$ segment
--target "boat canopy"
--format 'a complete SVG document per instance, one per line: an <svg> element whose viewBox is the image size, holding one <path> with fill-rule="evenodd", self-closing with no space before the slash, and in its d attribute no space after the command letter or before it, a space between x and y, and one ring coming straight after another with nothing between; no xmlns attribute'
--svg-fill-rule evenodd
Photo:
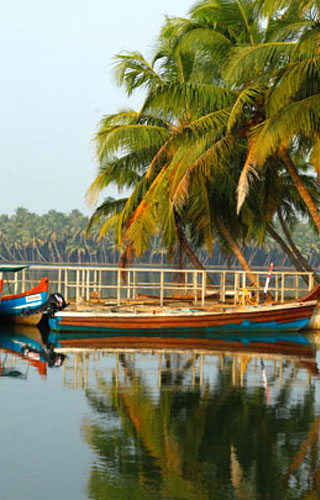
<svg viewBox="0 0 320 500"><path fill-rule="evenodd" d="M14 273L30 267L30 265L16 265L12 266L8 265L1 266L0 264L0 272L14 272Z"/></svg>

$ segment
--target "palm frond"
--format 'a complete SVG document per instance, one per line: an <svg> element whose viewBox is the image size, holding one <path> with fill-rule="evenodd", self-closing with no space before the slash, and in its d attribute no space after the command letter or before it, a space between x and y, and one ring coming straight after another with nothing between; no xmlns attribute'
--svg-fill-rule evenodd
<svg viewBox="0 0 320 500"><path fill-rule="evenodd" d="M214 66L217 66L219 74L221 70L219 67L225 59L228 51L233 45L231 40L224 34L218 31L208 28L204 28L195 26L187 32L177 45L175 50L178 52L190 51L194 53L201 51L202 54L206 56L205 60L215 61L215 65L210 69L214 71Z"/></svg>
<svg viewBox="0 0 320 500"><path fill-rule="evenodd" d="M106 128L101 129L96 136L97 149L98 159L101 160L106 153L112 154L120 150L127 151L131 151L149 148L159 148L163 143L169 137L170 133L165 127L135 124L130 125L123 125Z"/></svg>
<svg viewBox="0 0 320 500"><path fill-rule="evenodd" d="M162 83L162 79L152 66L144 57L140 52L126 52L125 53L119 54L115 57L115 74L117 83L124 86L128 95L131 95L134 90L141 87L151 88L155 85L158 85Z"/></svg>
<svg viewBox="0 0 320 500"><path fill-rule="evenodd" d="M296 45L295 49L292 54L293 60L301 60L305 58L310 58L314 56L319 53L320 40L319 39L319 22L318 20L310 25L310 28L306 30L299 39L298 43Z"/></svg>
<svg viewBox="0 0 320 500"><path fill-rule="evenodd" d="M178 116L176 115L184 116L187 108L192 113L197 113L199 115L209 109L214 110L220 109L231 105L234 101L237 94L233 91L226 88L213 85L188 82L183 83L177 81L169 84L160 86L150 93L146 99L142 108L142 112L155 112L163 117Z"/></svg>
<svg viewBox="0 0 320 500"><path fill-rule="evenodd" d="M196 173L190 177L192 177L190 181L192 188L191 190L187 208L190 220L195 220L193 235L191 235L193 242L197 238L197 234L201 233L201 240L204 240L209 252L212 253L213 249L213 241L212 222L211 211L212 205L208 188L207 180L202 174Z"/></svg>
<svg viewBox="0 0 320 500"><path fill-rule="evenodd" d="M99 235L99 239L101 239L110 231L114 231L117 226L119 221L120 215L121 214L117 213L109 217L103 224L100 229Z"/></svg>
<svg viewBox="0 0 320 500"><path fill-rule="evenodd" d="M128 198L116 199L109 197L104 200L104 201L100 206L96 208L94 212L91 216L88 223L86 230L86 236L88 236L94 226L101 222L101 219L105 218L109 218L114 215L120 213L123 209Z"/></svg>
<svg viewBox="0 0 320 500"><path fill-rule="evenodd" d="M268 80L271 75L267 73L272 69L279 69L283 63L283 59L289 57L295 46L295 42L268 42L270 43L258 44L253 46L243 47L236 47L230 51L229 63L225 72L225 78L232 84L236 86L241 86L257 80L257 75L263 75Z"/></svg>
<svg viewBox="0 0 320 500"><path fill-rule="evenodd" d="M298 98L300 99L316 92L320 91L320 55L308 59L288 64L276 79L268 95L267 104L266 103L267 116L271 116L279 112L280 109L289 103L296 100Z"/></svg>
<svg viewBox="0 0 320 500"><path fill-rule="evenodd" d="M239 95L235 103L229 116L227 127L227 131L231 132L234 127L239 123L243 122L243 118L246 113L251 110L255 109L257 106L257 102L262 100L266 91L266 86L257 85L256 86L248 87L243 90Z"/></svg>
<svg viewBox="0 0 320 500"><path fill-rule="evenodd" d="M137 256L141 255L146 250L150 244L151 238L160 229L158 219L156 215L156 209L157 205L162 203L164 196L163 196L167 189L167 182L166 169L163 168L147 190L143 198L127 222L124 235L124 239L131 244Z"/></svg>
<svg viewBox="0 0 320 500"><path fill-rule="evenodd" d="M119 158L114 156L105 160L103 159L100 166L98 175L97 176L89 187L86 194L86 198L89 205L95 205L98 201L99 196L105 189L111 185L113 185L117 187L119 191L126 189L132 189L140 180L149 162L150 155L150 150L146 150L138 152L130 153Z"/></svg>
<svg viewBox="0 0 320 500"><path fill-rule="evenodd" d="M210 140L212 140L214 136L219 137L226 129L226 127L230 118L230 114L231 108L220 109L220 110L209 113L195 120L188 124L183 128L183 132L187 133L187 137L191 137L191 141L204 135L210 132Z"/></svg>
<svg viewBox="0 0 320 500"><path fill-rule="evenodd" d="M239 179L237 190L237 214L239 214L246 198L249 192L250 185L250 181L251 181L255 178L259 178L255 163L254 162L254 153L253 144L248 150L247 157Z"/></svg>
<svg viewBox="0 0 320 500"><path fill-rule="evenodd" d="M306 137L312 137L314 133L319 130L320 120L320 93L292 103L285 107L277 114L266 120L252 129L252 136L254 140L254 149L253 156L258 165L262 165L267 157L276 152L282 142L292 139L300 134Z"/></svg>

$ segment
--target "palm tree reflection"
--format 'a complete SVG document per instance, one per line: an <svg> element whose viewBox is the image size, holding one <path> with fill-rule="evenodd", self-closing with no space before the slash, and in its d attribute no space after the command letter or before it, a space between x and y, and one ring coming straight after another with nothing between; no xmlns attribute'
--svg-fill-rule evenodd
<svg viewBox="0 0 320 500"><path fill-rule="evenodd" d="M128 355L118 355L118 367L109 383L100 373L96 374L96 387L85 390L96 417L85 422L83 428L86 441L95 451L98 460L92 468L88 486L90 498L164 498L168 499L299 498L315 498L320 486L319 437L320 416L316 403L317 379L312 384L296 385L297 373L306 381L305 370L292 361L286 361L280 370L272 372L272 365L256 364L260 374L260 383L250 383L251 375L235 377L234 356L224 356L213 382L207 380L201 385L201 376L195 376L194 369L195 356L186 357L171 353L163 353L161 359L160 386L158 395L152 386L150 373L139 370ZM242 360L242 369L252 368L254 361L244 356ZM284 379L281 387L279 383L280 376Z"/></svg>

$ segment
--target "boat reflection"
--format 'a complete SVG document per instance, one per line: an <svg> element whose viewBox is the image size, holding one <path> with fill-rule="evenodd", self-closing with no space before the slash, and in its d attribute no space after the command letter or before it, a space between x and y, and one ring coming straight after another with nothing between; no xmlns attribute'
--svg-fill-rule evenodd
<svg viewBox="0 0 320 500"><path fill-rule="evenodd" d="M90 408L82 422L82 436L94 455L87 482L87 496L93 499L108 498L118 499L129 498L203 499L286 498L318 498L320 470L320 402L318 398L320 382L317 360L317 335L289 334L207 336L187 338L182 335L145 337L136 335L123 337L81 333L77 334L50 334L45 343L54 344L56 353L67 355L62 368L64 386L70 389L81 390Z"/></svg>
<svg viewBox="0 0 320 500"><path fill-rule="evenodd" d="M89 498L175 498L201 499L218 498L317 498L320 466L320 405L316 397L319 380L316 359L316 344L314 335L265 335L252 335L208 337L207 342L199 343L197 338L180 341L182 337L148 339L135 337L132 342L110 336L60 335L55 338L60 351L68 355L68 363L63 366L64 384L69 387L85 389L85 395L93 413L84 420L82 428L84 439L94 452L95 458L87 485Z"/></svg>
<svg viewBox="0 0 320 500"><path fill-rule="evenodd" d="M263 368L263 359L283 362L288 361L294 362L295 366L306 369L309 375L318 375L319 371L315 357L316 348L313 334L252 334L225 334L221 335L207 334L201 334L192 336L180 334L171 335L158 333L147 336L140 334L122 336L116 335L89 332L85 333L49 334L48 341L56 346L60 353L69 354L74 353L76 357L76 367L81 365L81 360L86 359L85 367L87 371L89 357L95 357L102 354L131 354L132 356L140 354L157 354L160 360L162 355L191 355L194 361L200 359L200 380L204 379L202 372L204 358L210 356L219 358L219 364L222 369L226 357L232 357L234 366L238 364L241 378L243 377L248 365L249 361L260 359ZM160 374L160 380L166 376Z"/></svg>
<svg viewBox="0 0 320 500"><path fill-rule="evenodd" d="M41 376L47 376L47 367L54 368L62 365L65 359L65 354L55 352L55 344L49 343L45 333L41 332L36 326L13 325L2 327L0 331L0 376L6 376L22 378L26 378L29 366L34 366Z"/></svg>

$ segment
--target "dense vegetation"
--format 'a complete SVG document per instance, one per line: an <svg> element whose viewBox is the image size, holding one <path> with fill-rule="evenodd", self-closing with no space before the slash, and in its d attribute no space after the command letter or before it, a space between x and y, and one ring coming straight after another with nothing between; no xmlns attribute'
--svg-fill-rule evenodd
<svg viewBox="0 0 320 500"><path fill-rule="evenodd" d="M167 17L161 29L150 62L140 53L133 51L116 55L116 79L129 96L137 90L145 95L142 107L137 111L128 109L105 116L102 120L96 138L99 169L97 177L89 190L89 196L97 205L100 194L108 197L96 209L88 229L99 227L101 238L111 232L124 265L149 251L157 239L179 266L186 256L194 265L201 268L204 254L215 255L217 243L221 252L230 257L234 256L243 268L250 272L250 256L243 248L255 250L263 244L268 253L271 237L281 246L297 269L310 271L310 264L319 265L307 249L307 237L302 248L306 261L292 239L292 232L302 218L319 233L320 227L318 170L320 146L320 90L319 7L317 1L297 0L202 0L193 6L186 18ZM129 193L114 201L108 195L108 186L116 186L120 192ZM279 227L286 236L281 238Z"/></svg>
<svg viewBox="0 0 320 500"><path fill-rule="evenodd" d="M0 215L0 257L3 262L63 263L82 263L113 264L118 263L119 253L114 244L114 236L112 232L99 239L99 231L93 231L88 239L86 236L86 230L89 219L77 210L73 210L70 214L66 214L52 210L43 215L34 214L23 208L18 208L12 216ZM267 237L263 246L243 246L242 249L250 265L267 267L272 260L278 268L287 267L292 265L288 257L271 237ZM320 238L316 236L315 231L306 223L300 222L292 233L297 246L314 268L320 268ZM207 266L237 266L237 262L234 256L227 256L220 251L218 239L213 245L213 252L211 256L205 249L198 252L200 260ZM167 265L167 253L159 237L153 239L149 250L137 261L141 264L156 265Z"/></svg>

